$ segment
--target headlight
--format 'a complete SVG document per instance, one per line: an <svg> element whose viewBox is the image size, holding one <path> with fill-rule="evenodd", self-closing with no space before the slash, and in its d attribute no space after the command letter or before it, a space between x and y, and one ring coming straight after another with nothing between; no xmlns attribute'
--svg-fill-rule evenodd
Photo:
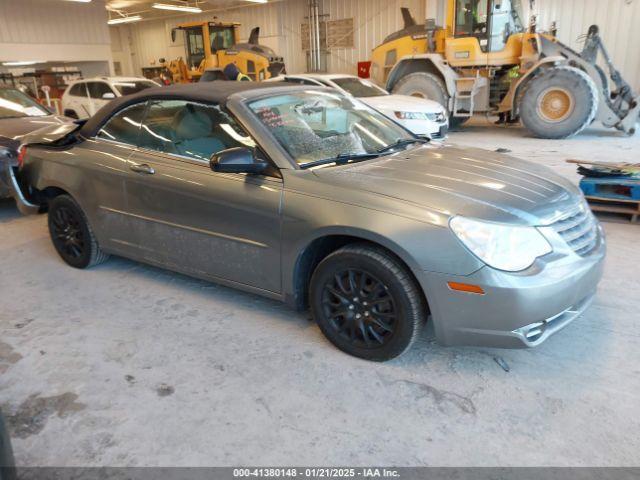
<svg viewBox="0 0 640 480"><path fill-rule="evenodd" d="M427 113L423 112L405 112L397 111L395 112L394 112L397 118L403 120L426 120L429 118Z"/></svg>
<svg viewBox="0 0 640 480"><path fill-rule="evenodd" d="M454 217L450 222L450 228L466 247L483 262L496 269L514 272L523 270L532 265L537 258L552 252L552 247L540 232L534 227L511 226L504 224L493 223L462 217Z"/></svg>
<svg viewBox="0 0 640 480"><path fill-rule="evenodd" d="M397 118L401 120L428 120L440 123L444 122L446 117L443 111L435 113L419 112L406 112L396 111L394 113Z"/></svg>

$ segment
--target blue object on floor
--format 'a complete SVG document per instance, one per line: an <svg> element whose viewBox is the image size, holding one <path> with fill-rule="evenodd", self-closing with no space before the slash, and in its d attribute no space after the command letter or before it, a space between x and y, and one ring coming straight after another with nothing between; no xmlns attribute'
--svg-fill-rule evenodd
<svg viewBox="0 0 640 480"><path fill-rule="evenodd" d="M591 196L614 199L625 200L636 200L640 201L640 179L631 177L621 177L593 178L585 177L580 182L580 187L585 196Z"/></svg>

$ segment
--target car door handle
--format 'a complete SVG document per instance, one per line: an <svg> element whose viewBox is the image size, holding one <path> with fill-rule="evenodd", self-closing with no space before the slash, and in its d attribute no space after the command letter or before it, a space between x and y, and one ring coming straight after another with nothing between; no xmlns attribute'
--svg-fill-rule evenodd
<svg viewBox="0 0 640 480"><path fill-rule="evenodd" d="M154 174L156 172L155 171L152 167L147 164L134 164L130 166L131 170L138 173L150 174Z"/></svg>

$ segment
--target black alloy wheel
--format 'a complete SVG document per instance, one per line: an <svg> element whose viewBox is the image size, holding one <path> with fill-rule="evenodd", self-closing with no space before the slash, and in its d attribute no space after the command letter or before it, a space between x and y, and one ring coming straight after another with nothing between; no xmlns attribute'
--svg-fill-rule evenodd
<svg viewBox="0 0 640 480"><path fill-rule="evenodd" d="M384 361L397 357L409 349L426 319L428 311L422 292L406 266L395 256L382 248L368 244L351 244L336 250L321 261L313 273L309 288L309 299L313 317L328 340L346 353L372 361Z"/></svg>
<svg viewBox="0 0 640 480"><path fill-rule="evenodd" d="M375 348L388 342L393 335L396 321L396 314L395 302L386 285L370 273L360 269L348 269L337 273L325 284L322 297L322 303L323 313L337 333L355 346L363 348Z"/></svg>
<svg viewBox="0 0 640 480"><path fill-rule="evenodd" d="M71 266L77 268L87 268L101 263L107 259L108 255L102 252L84 213L75 200L68 195L61 195L54 198L49 205L48 221L49 231L54 247L62 259Z"/></svg>
<svg viewBox="0 0 640 480"><path fill-rule="evenodd" d="M76 261L84 256L86 251L86 239L79 220L74 212L65 206L61 206L54 211L51 216L52 238L55 247L65 260L68 259L72 261Z"/></svg>

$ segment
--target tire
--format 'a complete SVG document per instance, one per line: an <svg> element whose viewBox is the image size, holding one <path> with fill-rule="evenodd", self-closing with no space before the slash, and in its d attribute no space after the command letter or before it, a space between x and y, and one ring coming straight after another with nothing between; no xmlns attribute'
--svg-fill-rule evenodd
<svg viewBox="0 0 640 480"><path fill-rule="evenodd" d="M70 266L81 269L93 267L107 260L109 256L101 250L84 212L73 198L67 195L61 195L54 198L49 205L48 218L49 231L53 245L62 259Z"/></svg>
<svg viewBox="0 0 640 480"><path fill-rule="evenodd" d="M449 129L452 130L456 130L463 126L469 119L469 117L456 117L450 116L449 119Z"/></svg>
<svg viewBox="0 0 640 480"><path fill-rule="evenodd" d="M309 292L312 315L327 339L341 350L351 355L373 361L385 361L397 357L409 349L426 321L426 307L420 290L404 266L395 258L382 249L363 244L354 244L342 248L327 256L317 267L312 275Z"/></svg>
<svg viewBox="0 0 640 480"><path fill-rule="evenodd" d="M393 88L392 93L419 97L433 100L439 103L449 112L449 102L450 98L443 80L435 74L424 72L417 72L408 75L399 80ZM456 117L449 115L449 127L451 130L456 129L463 125L469 119L466 117Z"/></svg>
<svg viewBox="0 0 640 480"><path fill-rule="evenodd" d="M562 66L549 68L537 75L527 83L521 97L519 108L522 123L535 137L549 139L562 139L576 135L592 123L596 115L598 106L598 93L596 85L590 77L583 71L573 67Z"/></svg>
<svg viewBox="0 0 640 480"><path fill-rule="evenodd" d="M74 119L79 119L78 115L77 114L74 110L69 109L64 111L64 116Z"/></svg>

